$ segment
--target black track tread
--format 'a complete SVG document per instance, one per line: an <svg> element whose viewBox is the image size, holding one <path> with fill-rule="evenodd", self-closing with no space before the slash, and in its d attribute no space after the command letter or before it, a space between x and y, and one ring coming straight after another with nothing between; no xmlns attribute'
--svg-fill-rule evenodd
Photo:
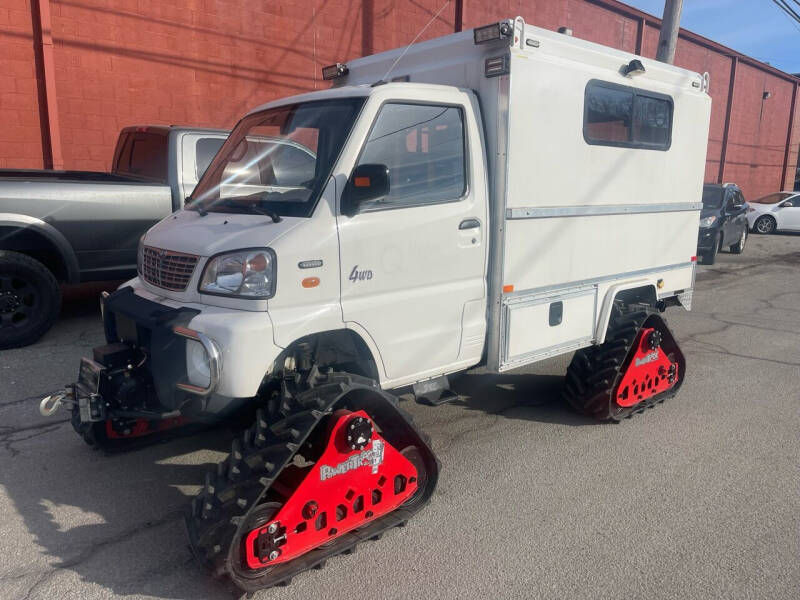
<svg viewBox="0 0 800 600"><path fill-rule="evenodd" d="M562 395L567 403L578 412L601 421L618 422L657 404L674 395L675 389L668 390L641 403L625 409L612 409L615 404L611 396L623 374L622 367L639 330L649 316L657 313L653 308L644 306L626 311L616 305L613 310L606 339L602 345L590 347L577 351L567 371Z"/></svg>
<svg viewBox="0 0 800 600"><path fill-rule="evenodd" d="M283 403L277 416L283 418L269 426L267 410L258 409L254 423L244 434L233 441L230 455L206 474L203 488L191 502L185 519L192 552L202 565L215 577L228 580L247 593L277 585L285 585L299 572L321 568L330 556L351 552L359 541L379 538L383 531L406 522L408 518L426 504L436 484L438 465L429 447L419 449L429 452L434 464L422 501L409 508L403 507L337 539L322 556L305 559L310 553L284 565L297 565L297 569L283 569L270 578L268 570L264 576L253 580L240 578L231 566L233 541L239 538L238 529L246 523L249 514L255 509L283 468L292 462L294 455L326 417L332 414L343 394L353 389L371 388L380 391L376 384L371 380L347 374L331 373L320 377L312 387ZM400 418L404 418L397 407L397 399L383 392L379 392ZM421 441L428 441L408 420L407 425Z"/></svg>

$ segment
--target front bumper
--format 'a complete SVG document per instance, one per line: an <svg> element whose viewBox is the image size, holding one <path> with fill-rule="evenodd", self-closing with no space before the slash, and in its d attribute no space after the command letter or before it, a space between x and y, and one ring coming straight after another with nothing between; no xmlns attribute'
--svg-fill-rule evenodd
<svg viewBox="0 0 800 600"><path fill-rule="evenodd" d="M130 337L131 320L136 323L136 336L143 330L145 342L149 335L146 331L159 330L159 335L149 337L155 341L149 361L154 378L161 381L158 391L159 399L164 395L183 399L187 393L214 396L207 403L209 410L216 410L215 406L221 398L249 398L255 395L274 361L283 349L274 344L271 319L266 311L248 311L198 304L181 304L153 294L139 285L137 280L133 280L132 287L123 288L106 298L104 316L107 340L110 344ZM198 385L188 380L192 360L188 357L187 344L202 345L210 357L214 348L219 367L215 377L213 366L210 370L210 379L217 379L213 394L196 389ZM128 318L118 319L118 313ZM114 327L119 320L121 327Z"/></svg>
<svg viewBox="0 0 800 600"><path fill-rule="evenodd" d="M718 229L714 228L700 228L698 235L698 240L697 249L699 253L710 251L713 249Z"/></svg>

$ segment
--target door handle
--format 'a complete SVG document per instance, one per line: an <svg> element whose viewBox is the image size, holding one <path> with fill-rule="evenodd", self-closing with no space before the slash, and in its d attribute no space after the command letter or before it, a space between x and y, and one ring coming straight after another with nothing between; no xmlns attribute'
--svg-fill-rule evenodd
<svg viewBox="0 0 800 600"><path fill-rule="evenodd" d="M463 220L459 225L458 229L461 230L475 229L480 227L480 220L473 218L469 218Z"/></svg>

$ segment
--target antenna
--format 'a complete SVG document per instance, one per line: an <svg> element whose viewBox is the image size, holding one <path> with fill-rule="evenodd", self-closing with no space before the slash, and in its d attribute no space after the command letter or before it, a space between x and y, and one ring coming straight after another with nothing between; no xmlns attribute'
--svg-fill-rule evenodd
<svg viewBox="0 0 800 600"><path fill-rule="evenodd" d="M439 10L419 32L393 63L384 76L377 83L385 83L387 78L391 73L399 62L406 54L411 47L432 23L436 20L446 7L450 4L450 0L446 0L446 1Z"/></svg>

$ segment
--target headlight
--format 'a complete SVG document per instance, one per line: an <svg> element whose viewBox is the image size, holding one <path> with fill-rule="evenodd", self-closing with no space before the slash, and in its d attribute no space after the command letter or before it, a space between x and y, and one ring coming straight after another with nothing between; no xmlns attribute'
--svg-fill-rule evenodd
<svg viewBox="0 0 800 600"><path fill-rule="evenodd" d="M700 228L708 228L712 226L715 222L717 219L717 217L713 215L703 218L701 218L699 224Z"/></svg>
<svg viewBox="0 0 800 600"><path fill-rule="evenodd" d="M189 340L186 345L187 380L192 384L204 388L209 386L211 378L210 373L210 360L208 355L201 343Z"/></svg>
<svg viewBox="0 0 800 600"><path fill-rule="evenodd" d="M275 291L276 267L276 259L274 251L268 248L262 249L250 249L222 254L211 258L206 265L199 286L199 291L203 293L259 299L264 299L272 297Z"/></svg>

